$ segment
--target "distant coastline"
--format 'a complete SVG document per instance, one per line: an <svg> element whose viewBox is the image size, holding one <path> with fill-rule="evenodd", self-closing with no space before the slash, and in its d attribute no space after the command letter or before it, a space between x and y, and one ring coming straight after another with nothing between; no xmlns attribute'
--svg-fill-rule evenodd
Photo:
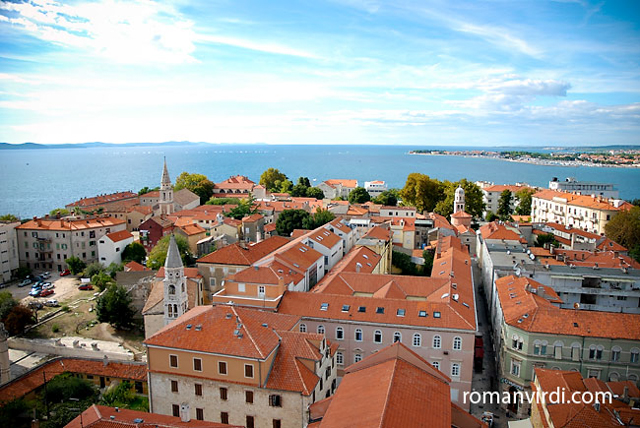
<svg viewBox="0 0 640 428"><path fill-rule="evenodd" d="M565 166L605 167L626 168L640 168L640 149L618 149L604 152L600 151L596 152L556 153L543 153L520 151L497 151L475 150L456 151L442 150L412 150L407 154L414 155L445 156L459 156L495 159L513 162L540 165Z"/></svg>

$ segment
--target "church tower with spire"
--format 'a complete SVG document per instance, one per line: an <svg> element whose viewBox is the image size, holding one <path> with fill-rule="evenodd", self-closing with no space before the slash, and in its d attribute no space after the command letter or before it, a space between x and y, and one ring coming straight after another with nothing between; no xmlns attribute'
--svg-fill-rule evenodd
<svg viewBox="0 0 640 428"><path fill-rule="evenodd" d="M164 269L164 325L166 325L188 311L188 298L186 278L184 272L184 268L174 234L171 234Z"/></svg>
<svg viewBox="0 0 640 428"><path fill-rule="evenodd" d="M167 167L166 158L165 156L164 162L164 166L161 181L159 196L160 215L168 215L173 213L174 209L173 191L173 187L170 179Z"/></svg>
<svg viewBox="0 0 640 428"><path fill-rule="evenodd" d="M464 211L465 209L465 194L464 189L460 186L456 189L454 197L454 214L460 211Z"/></svg>

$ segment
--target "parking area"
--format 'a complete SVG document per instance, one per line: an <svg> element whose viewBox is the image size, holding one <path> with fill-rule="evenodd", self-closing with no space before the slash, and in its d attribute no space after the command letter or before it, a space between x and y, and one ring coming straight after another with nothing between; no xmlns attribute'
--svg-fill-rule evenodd
<svg viewBox="0 0 640 428"><path fill-rule="evenodd" d="M57 272L53 272L47 281L51 282L54 286L53 291L55 292L47 297L37 298L29 296L33 283L22 287L18 287L18 281L14 281L7 287L2 290L5 291L9 291L15 299L19 300L26 305L33 301L45 302L46 300L55 299L60 302L74 298L79 292L78 287L80 284L80 279L72 275L60 277ZM37 271L34 275L42 273Z"/></svg>

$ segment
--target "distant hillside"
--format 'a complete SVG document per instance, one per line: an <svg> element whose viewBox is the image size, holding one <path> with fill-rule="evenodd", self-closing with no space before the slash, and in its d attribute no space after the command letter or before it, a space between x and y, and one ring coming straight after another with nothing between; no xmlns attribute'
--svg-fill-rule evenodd
<svg viewBox="0 0 640 428"><path fill-rule="evenodd" d="M94 142L74 144L45 144L31 143L31 142L19 144L0 143L0 150L19 150L42 149L66 149L70 148L77 149L81 149L101 147L146 147L169 146L186 146L209 145L210 143L199 142L197 143L185 141L181 142L173 142L153 143L129 143L119 144L98 142Z"/></svg>

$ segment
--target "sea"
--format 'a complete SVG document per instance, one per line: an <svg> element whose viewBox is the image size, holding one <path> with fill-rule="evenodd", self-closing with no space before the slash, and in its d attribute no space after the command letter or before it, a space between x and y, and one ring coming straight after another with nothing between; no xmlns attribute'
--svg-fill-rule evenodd
<svg viewBox="0 0 640 428"><path fill-rule="evenodd" d="M457 156L410 155L408 151L420 149L466 150L517 150L547 151L543 149L462 147L351 145L229 145L198 144L186 145L113 146L78 148L0 150L0 214L11 213L22 218L42 215L84 197L129 190L135 192L146 186L154 187L159 185L165 156L172 181L183 171L204 174L215 183L234 175L244 175L256 182L267 168L274 167L284 173L295 183L300 176L308 177L314 185L331 178L357 179L361 186L365 181L385 180L390 188L403 188L407 175L413 172L423 173L440 180L456 181L463 178L473 181L483 180L500 184L521 182L544 187L555 177L562 180L570 176L580 180L614 183L623 199L640 198L640 168L626 168L545 165L520 163L488 158Z"/></svg>

